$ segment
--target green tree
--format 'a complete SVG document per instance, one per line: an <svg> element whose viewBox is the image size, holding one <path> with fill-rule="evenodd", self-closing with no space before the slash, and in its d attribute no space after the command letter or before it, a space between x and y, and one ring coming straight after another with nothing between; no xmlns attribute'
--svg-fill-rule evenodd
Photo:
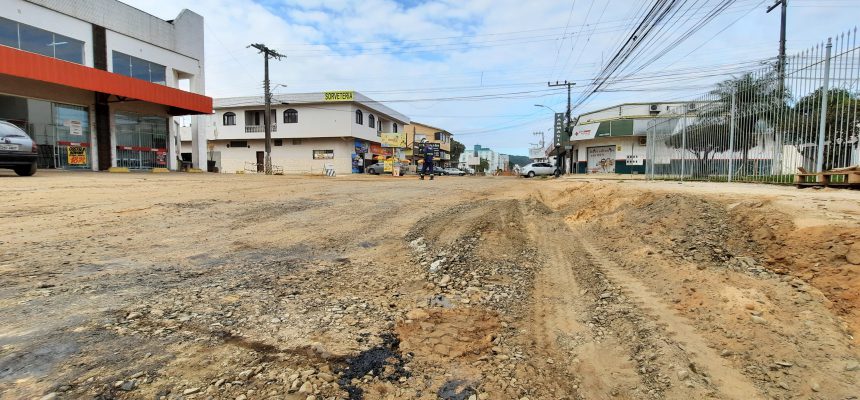
<svg viewBox="0 0 860 400"><path fill-rule="evenodd" d="M841 88L828 89L828 98L826 112L826 125L823 169L827 170L833 168L846 166L851 161L849 157L860 139L860 120L857 115L860 110L860 95ZM809 163L805 167L810 170L814 167L817 156L817 143L819 135L820 111L823 89L819 88L813 92L799 99L793 108L794 118L788 119L792 125L783 129L788 143L796 145L804 157Z"/></svg>
<svg viewBox="0 0 860 400"><path fill-rule="evenodd" d="M451 151L450 149L451 162L456 165L459 161L461 154L465 152L466 146L452 138L451 141Z"/></svg>
<svg viewBox="0 0 860 400"><path fill-rule="evenodd" d="M481 173L486 173L489 168L489 162L486 158L481 158L476 172Z"/></svg>

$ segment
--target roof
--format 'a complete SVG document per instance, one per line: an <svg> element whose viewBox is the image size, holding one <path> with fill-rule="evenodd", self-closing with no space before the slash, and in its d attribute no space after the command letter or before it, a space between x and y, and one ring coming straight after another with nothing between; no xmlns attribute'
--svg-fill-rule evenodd
<svg viewBox="0 0 860 400"><path fill-rule="evenodd" d="M599 109L586 112L579 114L581 116L592 114L608 110L625 106L645 105L660 104L678 104L701 103L706 103L709 101L693 100L687 101L664 101L642 102L634 102L622 103L615 105L606 107Z"/></svg>
<svg viewBox="0 0 860 400"><path fill-rule="evenodd" d="M324 96L325 92L314 92L310 93L302 93L276 94L272 95L272 104L283 103L291 105L316 104L351 103L356 103L404 124L409 124L410 120L407 116L389 107L358 92L353 92L354 100L333 102L334 101L325 101ZM218 98L214 99L214 109L258 107L265 105L263 96L248 96L246 97L240 97Z"/></svg>
<svg viewBox="0 0 860 400"><path fill-rule="evenodd" d="M451 133L447 131L447 130L433 126L427 124L414 121L412 121L408 124L415 125L420 125L424 127L430 128L430 129L447 133Z"/></svg>

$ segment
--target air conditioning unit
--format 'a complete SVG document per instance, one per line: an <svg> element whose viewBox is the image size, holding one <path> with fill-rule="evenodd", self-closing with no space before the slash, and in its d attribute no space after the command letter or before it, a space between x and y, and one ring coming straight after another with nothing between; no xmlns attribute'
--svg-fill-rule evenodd
<svg viewBox="0 0 860 400"><path fill-rule="evenodd" d="M640 136L638 139L640 147L641 146L645 146L647 143L647 137L645 136Z"/></svg>
<svg viewBox="0 0 860 400"><path fill-rule="evenodd" d="M688 106L688 110L691 111L692 111L696 110L697 104L695 103L689 103Z"/></svg>
<svg viewBox="0 0 860 400"><path fill-rule="evenodd" d="M649 112L653 114L659 113L659 105L657 104L651 104L649 107Z"/></svg>

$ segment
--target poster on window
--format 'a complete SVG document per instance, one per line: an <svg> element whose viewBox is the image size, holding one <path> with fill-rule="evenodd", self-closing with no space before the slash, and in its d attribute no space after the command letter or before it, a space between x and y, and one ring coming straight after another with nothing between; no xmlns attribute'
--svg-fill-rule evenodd
<svg viewBox="0 0 860 400"><path fill-rule="evenodd" d="M69 146L67 149L67 161L69 165L87 165L87 154L86 147L80 146Z"/></svg>
<svg viewBox="0 0 860 400"><path fill-rule="evenodd" d="M66 121L66 123L69 128L69 134L71 135L78 136L82 136L83 134L83 129L82 122L78 120L70 120Z"/></svg>
<svg viewBox="0 0 860 400"><path fill-rule="evenodd" d="M587 159L588 171L591 173L615 173L615 146L613 145L607 146L591 147L587 148Z"/></svg>

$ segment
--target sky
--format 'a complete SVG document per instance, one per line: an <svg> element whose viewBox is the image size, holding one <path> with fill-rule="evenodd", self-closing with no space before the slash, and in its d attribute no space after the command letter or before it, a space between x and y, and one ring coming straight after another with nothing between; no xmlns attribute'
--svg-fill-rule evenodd
<svg viewBox="0 0 860 400"><path fill-rule="evenodd" d="M260 42L288 57L269 65L274 94L353 89L382 102L416 121L445 129L469 148L476 144L507 154L526 155L530 146L540 140L536 132L545 131L547 143L551 141L554 111L565 112L566 89L547 87L547 81L573 81L574 116L614 104L691 99L707 91L712 84L748 70L758 69L778 55L780 9L768 14L765 9L775 0L735 0L729 7L683 40L677 40L722 0L689 0L674 22L661 26L621 70L620 79L585 99L581 96L641 20L644 8L653 1L629 0L250 0L122 0L129 4L165 20L174 19L184 7L205 17L206 94L213 97L262 95L263 57L247 45ZM856 26L860 12L859 0L789 0L787 31L787 54L802 51Z"/></svg>

